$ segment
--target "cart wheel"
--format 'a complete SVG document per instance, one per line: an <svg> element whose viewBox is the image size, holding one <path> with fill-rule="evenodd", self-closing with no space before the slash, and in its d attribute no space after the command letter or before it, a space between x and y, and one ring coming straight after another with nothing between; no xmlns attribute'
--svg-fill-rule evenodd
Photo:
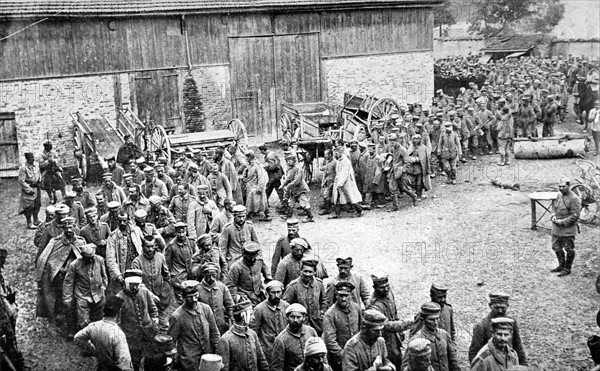
<svg viewBox="0 0 600 371"><path fill-rule="evenodd" d="M582 208L580 214L579 219L582 223L587 224L593 223L596 218L600 217L599 211L600 211L599 207L600 200L597 200L594 195L593 190L587 186L583 184L578 184L572 187L573 193L580 197L582 204Z"/></svg>
<svg viewBox="0 0 600 371"><path fill-rule="evenodd" d="M281 131L281 138L284 139L291 140L291 139L293 132L292 124L292 120L289 114L285 113L284 113L280 116L279 120L278 125Z"/></svg>
<svg viewBox="0 0 600 371"><path fill-rule="evenodd" d="M367 129L366 133L370 135L372 126L377 123L382 123L385 127L392 122L391 116L395 114L399 114L400 110L400 105L394 100L389 98L385 98L379 100L372 105L369 111L367 119Z"/></svg>
<svg viewBox="0 0 600 371"><path fill-rule="evenodd" d="M169 139L166 132L162 126L156 125L152 130L148 139L147 148L148 151L155 154L158 158L160 155L164 155L167 159L167 163L170 164L171 162L171 148Z"/></svg>

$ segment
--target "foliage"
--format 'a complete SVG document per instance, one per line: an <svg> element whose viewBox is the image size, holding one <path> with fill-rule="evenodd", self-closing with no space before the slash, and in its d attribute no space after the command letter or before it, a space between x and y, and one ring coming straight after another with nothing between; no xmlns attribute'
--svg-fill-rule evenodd
<svg viewBox="0 0 600 371"><path fill-rule="evenodd" d="M560 21L563 18L565 10L565 5L558 0L545 0L543 1L537 1L534 6L534 13L527 22L527 26L530 31L542 33L549 33Z"/></svg>
<svg viewBox="0 0 600 371"><path fill-rule="evenodd" d="M453 6L450 0L444 0L441 6L435 8L434 13L434 26L438 27L443 25L448 26L455 24L456 20L453 11Z"/></svg>

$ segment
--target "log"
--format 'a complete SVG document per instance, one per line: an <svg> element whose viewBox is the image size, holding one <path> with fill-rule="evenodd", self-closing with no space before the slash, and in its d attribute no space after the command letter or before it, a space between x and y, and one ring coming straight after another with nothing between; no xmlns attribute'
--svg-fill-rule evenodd
<svg viewBox="0 0 600 371"><path fill-rule="evenodd" d="M581 156L585 155L586 142L589 140L586 134L567 134L559 136L540 138L514 138L514 155L516 159L544 159L569 158Z"/></svg>

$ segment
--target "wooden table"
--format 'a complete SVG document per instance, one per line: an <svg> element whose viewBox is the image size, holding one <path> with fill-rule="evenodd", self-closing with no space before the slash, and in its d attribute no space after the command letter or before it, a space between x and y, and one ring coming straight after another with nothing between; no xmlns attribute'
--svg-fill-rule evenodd
<svg viewBox="0 0 600 371"><path fill-rule="evenodd" d="M539 222L543 217L547 213L552 213L551 208L554 201L560 193L558 192L535 192L528 195L530 199L531 205L531 229L536 230ZM537 219L536 208L537 205L541 206L544 211L541 216Z"/></svg>

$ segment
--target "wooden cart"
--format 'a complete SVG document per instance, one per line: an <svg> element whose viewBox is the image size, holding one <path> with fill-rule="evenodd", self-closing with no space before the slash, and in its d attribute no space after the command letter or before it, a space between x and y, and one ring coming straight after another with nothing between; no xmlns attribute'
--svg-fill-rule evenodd
<svg viewBox="0 0 600 371"><path fill-rule="evenodd" d="M393 125L393 115L400 115L400 106L396 101L390 98L385 98L379 99L373 96L362 97L345 93L344 96L344 104L339 114L341 123L346 133L352 133L354 139L359 141L371 136L371 132L374 126L379 125L385 130L389 127Z"/></svg>

